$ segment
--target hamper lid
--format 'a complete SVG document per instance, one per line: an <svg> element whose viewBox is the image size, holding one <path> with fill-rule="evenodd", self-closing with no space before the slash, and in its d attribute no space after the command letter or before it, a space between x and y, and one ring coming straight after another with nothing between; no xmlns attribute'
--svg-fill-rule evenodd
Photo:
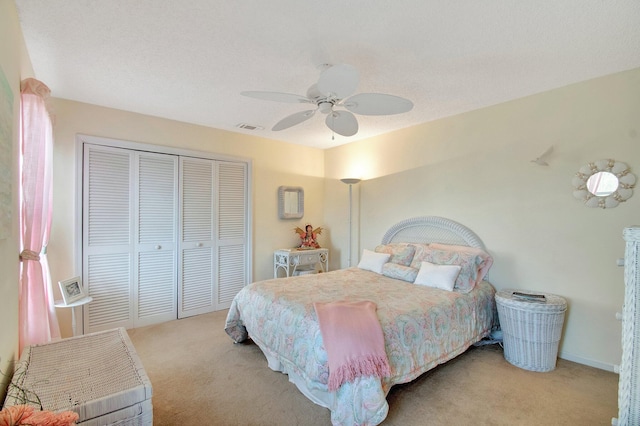
<svg viewBox="0 0 640 426"><path fill-rule="evenodd" d="M552 294L534 291L525 290L505 289L506 290L501 290L496 293L496 301L508 304L513 306L526 307L537 309L560 310L566 309L566 300L562 297ZM544 296L544 299L539 299L535 296ZM526 297L527 295L531 295L531 297ZM518 294L524 295L520 297Z"/></svg>

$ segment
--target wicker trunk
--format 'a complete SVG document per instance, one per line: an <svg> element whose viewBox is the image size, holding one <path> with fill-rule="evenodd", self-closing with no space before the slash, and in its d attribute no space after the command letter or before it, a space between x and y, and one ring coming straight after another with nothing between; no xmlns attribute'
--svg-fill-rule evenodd
<svg viewBox="0 0 640 426"><path fill-rule="evenodd" d="M74 411L79 414L78 425L93 426L113 424L122 425L153 425L153 413L151 400L152 392L151 384L125 329L118 328L111 330L65 339L47 344L30 346L25 349L20 359L16 376L9 387L5 405L15 405L23 403L19 389L26 389L40 400L43 410L58 411Z"/></svg>

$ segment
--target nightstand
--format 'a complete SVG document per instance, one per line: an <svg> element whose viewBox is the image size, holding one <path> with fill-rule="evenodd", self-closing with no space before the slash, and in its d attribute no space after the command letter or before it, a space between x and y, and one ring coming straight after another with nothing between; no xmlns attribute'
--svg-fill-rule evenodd
<svg viewBox="0 0 640 426"><path fill-rule="evenodd" d="M286 277L293 276L297 271L308 270L319 265L322 272L328 272L328 249L324 248L314 249L297 249L279 249L274 252L274 278L278 278L278 273L279 269L283 270Z"/></svg>

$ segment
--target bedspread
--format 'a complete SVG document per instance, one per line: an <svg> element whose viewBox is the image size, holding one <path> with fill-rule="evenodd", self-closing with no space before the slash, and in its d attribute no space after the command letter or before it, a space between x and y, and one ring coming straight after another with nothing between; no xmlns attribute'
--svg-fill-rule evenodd
<svg viewBox="0 0 640 426"><path fill-rule="evenodd" d="M294 381L303 392L315 402L331 409L332 424L361 424L376 425L383 421L388 411L386 396L393 385L410 381L436 366L462 353L471 345L490 333L495 312L494 289L488 282L482 282L469 293L450 292L417 285L356 268L350 268L326 273L268 280L250 284L241 290L234 299L228 314L225 329L234 341L239 342L251 338L261 349L267 357L270 367L298 378ZM384 333L385 348L391 369L391 377L362 377L344 384L335 392L328 392L329 375L327 357L313 304L313 302L370 300L378 305L377 313Z"/></svg>

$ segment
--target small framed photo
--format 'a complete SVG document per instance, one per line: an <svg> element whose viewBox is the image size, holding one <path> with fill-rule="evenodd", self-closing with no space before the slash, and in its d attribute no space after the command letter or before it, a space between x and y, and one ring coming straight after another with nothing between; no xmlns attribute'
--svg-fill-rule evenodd
<svg viewBox="0 0 640 426"><path fill-rule="evenodd" d="M86 295L82 286L81 279L80 276L61 281L59 281L60 288L63 298L65 304L69 304L79 300L86 297Z"/></svg>

